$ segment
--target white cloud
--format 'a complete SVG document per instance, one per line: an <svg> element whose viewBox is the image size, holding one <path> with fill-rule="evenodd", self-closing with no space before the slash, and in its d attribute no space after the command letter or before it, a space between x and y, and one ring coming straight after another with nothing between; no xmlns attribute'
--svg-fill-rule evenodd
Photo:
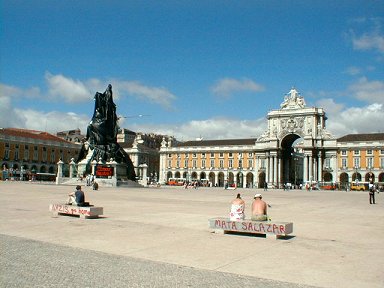
<svg viewBox="0 0 384 288"><path fill-rule="evenodd" d="M348 87L346 92L342 93L330 93L336 95L348 95L363 101L367 105L347 107L344 103L339 103L334 99L341 99L326 97L322 98L315 103L316 107L323 107L327 115L328 119L327 124L327 128L334 136L339 137L347 134L356 133L365 133L384 132L382 121L384 118L384 83L380 81L369 81L365 78L361 78ZM328 93L317 93L320 95L324 96Z"/></svg>
<svg viewBox="0 0 384 288"><path fill-rule="evenodd" d="M21 127L34 130L45 131L54 134L59 131L70 130L70 129L79 128L84 134L89 121L89 116L85 115L78 115L74 113L68 112L66 113L54 111L46 113L45 112L29 109L24 110L22 109L14 109L14 113L17 115L20 115L20 126L13 125L9 127Z"/></svg>
<svg viewBox="0 0 384 288"><path fill-rule="evenodd" d="M173 101L178 98L164 87L154 87L146 86L137 81L113 81L113 85L118 93L123 94L127 93L145 101L156 104L158 104L164 108L168 109L172 109Z"/></svg>
<svg viewBox="0 0 384 288"><path fill-rule="evenodd" d="M23 122L21 120L19 116L15 113L14 112L11 102L11 98L2 94L0 94L0 128L5 128L19 126L17 127L22 127Z"/></svg>
<svg viewBox="0 0 384 288"><path fill-rule="evenodd" d="M367 34L357 37L355 36L352 41L354 49L359 50L369 50L374 49L372 50L377 50L382 53L384 52L384 38L383 36L376 33Z"/></svg>
<svg viewBox="0 0 384 288"><path fill-rule="evenodd" d="M331 114L330 113L327 125L328 130L333 134L337 136L342 136L347 134L360 133L365 133L384 132L384 129L382 123L382 119L384 119L384 110L382 104L373 104L363 107L352 107L344 110L339 113Z"/></svg>
<svg viewBox="0 0 384 288"><path fill-rule="evenodd" d="M4 96L14 98L19 98L23 97L31 99L37 98L41 96L40 90L38 87L34 87L27 89L24 90L20 88L12 86L1 84L0 85L1 96Z"/></svg>
<svg viewBox="0 0 384 288"><path fill-rule="evenodd" d="M118 99L125 96L133 96L146 102L157 104L167 109L172 109L173 101L177 99L177 97L164 87L155 87L147 86L137 81L124 81L111 79L108 81L104 81L94 78L84 81L74 80L62 75L53 75L49 73L46 73L46 79L48 86L48 96L52 99L62 99L66 102L70 103L87 102L97 92L104 92L108 84L111 83L113 87L114 98Z"/></svg>
<svg viewBox="0 0 384 288"><path fill-rule="evenodd" d="M232 94L241 91L243 91L260 92L264 90L263 86L249 79L244 79L240 80L229 78L225 78L217 81L211 88L211 90L215 95L228 97Z"/></svg>
<svg viewBox="0 0 384 288"><path fill-rule="evenodd" d="M360 28L363 27L364 24L373 25L370 30L359 35L356 35L355 31L353 30L350 32L352 39L353 48L357 50L376 50L383 54L384 50L384 36L381 31L381 19L377 18L367 19L363 18L358 21L354 23L358 23Z"/></svg>
<svg viewBox="0 0 384 288"><path fill-rule="evenodd" d="M92 97L90 92L84 83L78 80L74 80L66 77L62 75L53 75L49 73L46 73L45 78L47 82L48 86L48 93L51 98L57 98L62 99L66 102L71 103L76 103L80 102L87 101Z"/></svg>
<svg viewBox="0 0 384 288"><path fill-rule="evenodd" d="M382 81L370 81L365 77L361 77L356 83L352 84L348 87L348 91L356 98L360 100L366 101L368 103L384 103L384 82Z"/></svg>
<svg viewBox="0 0 384 288"><path fill-rule="evenodd" d="M334 101L334 99L330 98L325 98L318 100L316 103L316 107L320 107L324 109L325 110L327 114L334 115L336 115L341 112L344 107L344 104L339 104Z"/></svg>
<svg viewBox="0 0 384 288"><path fill-rule="evenodd" d="M195 120L180 124L181 125L167 125L163 124L157 125L135 125L130 127L130 129L140 132L152 133L156 130L156 133L168 135L176 137L177 140L182 141L195 140L196 138L203 137L203 139L228 139L251 138L256 138L264 132L267 126L267 122L264 118L252 121L227 118L210 118L212 119L200 120Z"/></svg>
<svg viewBox="0 0 384 288"><path fill-rule="evenodd" d="M351 66L347 68L345 72L346 74L354 76L355 75L357 75L361 73L361 69L357 67L353 66Z"/></svg>

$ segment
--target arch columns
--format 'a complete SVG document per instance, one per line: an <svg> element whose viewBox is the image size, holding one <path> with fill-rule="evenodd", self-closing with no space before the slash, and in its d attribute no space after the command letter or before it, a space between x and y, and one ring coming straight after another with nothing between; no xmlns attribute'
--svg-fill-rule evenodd
<svg viewBox="0 0 384 288"><path fill-rule="evenodd" d="M312 181L314 180L314 167L313 158L311 154L308 158L309 170L309 179L307 180Z"/></svg>
<svg viewBox="0 0 384 288"><path fill-rule="evenodd" d="M322 177L322 166L323 166L321 154L319 157L318 155L317 162L318 166L317 173L318 171L317 176L318 174L317 178L318 183L319 182L323 180Z"/></svg>
<svg viewBox="0 0 384 288"><path fill-rule="evenodd" d="M275 155L273 156L274 168L274 174L273 172L274 178L273 178L274 180L274 184L278 187L279 187L278 178L278 159L277 155Z"/></svg>
<svg viewBox="0 0 384 288"><path fill-rule="evenodd" d="M303 177L303 181L304 183L308 181L309 181L309 172L308 174L309 168L309 159L308 155L304 154L303 163L303 170L304 174Z"/></svg>
<svg viewBox="0 0 384 288"><path fill-rule="evenodd" d="M273 159L271 155L269 155L268 158L268 181L266 182L270 183L273 182L273 168L272 170L273 164Z"/></svg>

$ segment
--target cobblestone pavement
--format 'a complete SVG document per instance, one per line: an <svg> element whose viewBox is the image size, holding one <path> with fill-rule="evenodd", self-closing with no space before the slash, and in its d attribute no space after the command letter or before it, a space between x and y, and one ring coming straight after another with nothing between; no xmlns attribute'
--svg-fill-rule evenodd
<svg viewBox="0 0 384 288"><path fill-rule="evenodd" d="M260 287L308 288L314 286L309 286L269 280L232 274L193 268L189 267L120 256L88 250L63 246L11 236L0 234L1 250L0 268L1 270L0 287L16 287L111 287L115 288L124 287L245 287L251 287L255 288Z"/></svg>

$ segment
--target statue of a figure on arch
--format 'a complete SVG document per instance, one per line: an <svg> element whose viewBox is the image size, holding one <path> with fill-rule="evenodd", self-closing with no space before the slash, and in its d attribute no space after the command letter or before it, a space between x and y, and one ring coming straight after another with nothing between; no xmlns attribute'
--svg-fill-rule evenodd
<svg viewBox="0 0 384 288"><path fill-rule="evenodd" d="M296 89L297 88L292 87L292 89L285 95L283 104L282 102L279 108L284 109L290 109L304 108L306 105L304 99Z"/></svg>

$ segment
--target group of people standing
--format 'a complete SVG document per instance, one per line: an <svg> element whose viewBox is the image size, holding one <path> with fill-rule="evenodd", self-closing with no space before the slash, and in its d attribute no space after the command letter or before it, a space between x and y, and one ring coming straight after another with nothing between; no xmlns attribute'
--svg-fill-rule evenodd
<svg viewBox="0 0 384 288"><path fill-rule="evenodd" d="M267 206L268 206L266 202L262 200L262 195L260 194L256 194L255 196L254 194L254 199L251 206L251 220L256 221L266 221L268 220L267 211ZM230 219L231 221L235 221L244 220L245 218L245 202L241 197L240 193L238 193L236 197L231 203Z"/></svg>

